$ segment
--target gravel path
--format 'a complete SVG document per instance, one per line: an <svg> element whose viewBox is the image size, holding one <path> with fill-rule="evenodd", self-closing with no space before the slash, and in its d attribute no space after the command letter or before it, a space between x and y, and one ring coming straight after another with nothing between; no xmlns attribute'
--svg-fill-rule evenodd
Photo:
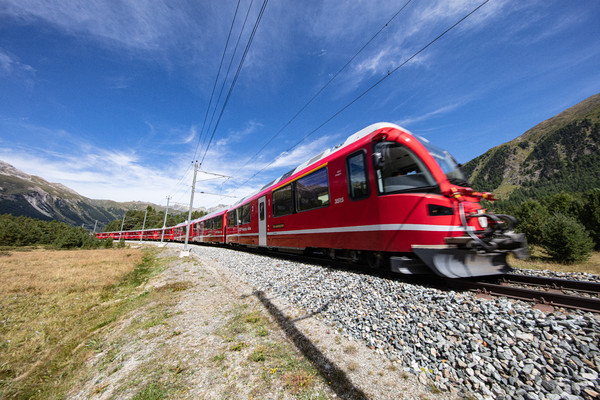
<svg viewBox="0 0 600 400"><path fill-rule="evenodd" d="M292 299L260 288L241 279L239 269L227 268L234 265L242 271L250 260L259 269L268 264L278 269L276 260L223 249L194 246L190 257L178 258L181 245L171 243L158 255L169 263L167 268L148 282L140 294L149 296L149 303L131 311L123 318L100 329L94 342L94 350L79 380L66 398L74 400L87 399L103 400L118 399L281 399L414 400L457 400L457 391L440 392L426 376L418 376L408 373L382 353L367 347L363 340L341 335L327 323L316 318L310 310L294 303Z"/></svg>
<svg viewBox="0 0 600 400"><path fill-rule="evenodd" d="M442 390L458 390L461 395L490 399L597 399L600 385L600 320L597 315L578 311L559 310L549 314L533 309L526 303L500 298L489 300L480 299L470 294L439 290L355 272L305 264L214 247L194 247L193 252L217 262L258 290L276 295L297 306L307 310L348 337L361 340L408 372L417 374L423 383L432 382ZM592 281L598 277L586 276Z"/></svg>

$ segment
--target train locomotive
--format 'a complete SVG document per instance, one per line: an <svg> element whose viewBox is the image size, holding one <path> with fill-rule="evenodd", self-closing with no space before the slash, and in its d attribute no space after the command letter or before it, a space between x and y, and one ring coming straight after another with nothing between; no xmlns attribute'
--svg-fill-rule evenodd
<svg viewBox="0 0 600 400"><path fill-rule="evenodd" d="M495 200L491 194L472 191L457 163L450 154L409 131L391 123L376 123L349 136L343 144L323 152L264 186L258 191L226 209L220 210L189 223L191 242L218 243L234 246L259 247L276 251L318 254L335 259L343 259L366 264L373 268L387 268L402 274L434 273L447 278L459 278L505 274L511 270L506 259L511 252L519 259L527 256L525 236L512 231L516 221L512 216L487 213L480 204L482 199ZM97 237L160 240L163 233L166 240L182 241L188 223L169 228L127 232L102 232Z"/></svg>

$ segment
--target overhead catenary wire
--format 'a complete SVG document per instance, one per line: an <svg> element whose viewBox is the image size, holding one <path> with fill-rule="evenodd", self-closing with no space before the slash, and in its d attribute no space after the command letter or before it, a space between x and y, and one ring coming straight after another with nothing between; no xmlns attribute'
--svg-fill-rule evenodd
<svg viewBox="0 0 600 400"><path fill-rule="evenodd" d="M361 93L351 101L342 107L314 129L308 133L292 146L281 153L270 162L238 186L238 188L247 183L283 156L291 151L345 110L380 84L401 68L420 54L477 11L490 1L486 0L468 13L455 23L429 42L419 50L405 60Z"/></svg>
<svg viewBox="0 0 600 400"><path fill-rule="evenodd" d="M238 0L234 15L229 31L220 62L218 70L213 86L208 106L207 107L203 122L203 124L199 134L198 139L194 153L193 159L197 159L196 158L201 141L202 136L204 132L205 127L208 116L212 103L214 96L215 90L217 86L219 79L222 67L225 57L231 36L237 16L241 0ZM215 107L216 110L216 104Z"/></svg>
<svg viewBox="0 0 600 400"><path fill-rule="evenodd" d="M251 1L249 6L237 39L236 44L232 52L227 71L224 78L222 82L221 88L212 113L210 121L208 125L208 130L210 130L210 126L212 125L217 108L222 96L232 65L236 55L239 44L247 22L254 0Z"/></svg>
<svg viewBox="0 0 600 400"><path fill-rule="evenodd" d="M386 27L410 4L412 0L408 0L373 36L336 72L301 108L260 148L253 156L249 157L245 164L233 175L235 175L245 167L252 160L257 156L278 136L314 101L337 77L341 72L345 70L348 66Z"/></svg>
<svg viewBox="0 0 600 400"><path fill-rule="evenodd" d="M260 11L254 26L251 34L249 38L244 52L242 56L235 75L230 87L216 123L214 127L209 141L206 147L203 155L201 159L200 164L202 164L210 147L221 119L236 83L245 60L248 52L252 43L257 30L265 10L268 0L264 0Z"/></svg>
<svg viewBox="0 0 600 400"><path fill-rule="evenodd" d="M231 35L237 16L241 0L238 0L225 45L215 80L213 86L211 94L201 129L198 136L198 140L196 145L192 159L196 159L196 157L201 141L206 122L212 103L214 97L214 93L217 85L228 46ZM185 179L187 175L191 170L192 163L190 164L179 180L170 191L172 193Z"/></svg>

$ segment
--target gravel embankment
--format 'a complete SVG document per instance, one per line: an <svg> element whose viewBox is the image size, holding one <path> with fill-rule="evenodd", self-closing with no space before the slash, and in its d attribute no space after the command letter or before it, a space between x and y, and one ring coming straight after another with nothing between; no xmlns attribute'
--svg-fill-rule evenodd
<svg viewBox="0 0 600 400"><path fill-rule="evenodd" d="M346 335L364 340L370 347L396 361L408 371L419 375L421 380L431 379L440 389L447 390L452 386L465 394L471 393L478 398L505 399L599 399L600 341L600 317L591 313L561 310L548 314L532 309L529 304L502 298L484 300L467 293L440 290L364 274L255 255L221 248L202 247L196 250L227 267L257 289L278 295L316 315ZM599 279L588 275L589 280Z"/></svg>

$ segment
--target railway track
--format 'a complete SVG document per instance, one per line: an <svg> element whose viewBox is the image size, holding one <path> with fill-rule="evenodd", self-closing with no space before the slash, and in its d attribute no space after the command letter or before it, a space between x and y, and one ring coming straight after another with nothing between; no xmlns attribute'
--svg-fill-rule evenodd
<svg viewBox="0 0 600 400"><path fill-rule="evenodd" d="M514 275L510 274L494 281L479 281L463 279L452 280L447 282L450 287L454 289L472 291L484 295L501 296L533 302L541 308L545 306L562 307L600 313L600 283L534 276Z"/></svg>
<svg viewBox="0 0 600 400"><path fill-rule="evenodd" d="M238 250L256 254L299 262L321 265L325 267L344 268L378 276L389 279L397 279L416 284L432 286L442 289L447 289L469 291L483 295L508 297L520 300L533 302L538 308L550 311L552 307L562 307L600 313L600 282L578 281L546 277L511 274L500 277L494 277L489 280L461 279L446 279L430 275L400 275L387 271L370 269L364 265L342 260L332 260L327 258L280 252L274 252L253 248L239 248Z"/></svg>

